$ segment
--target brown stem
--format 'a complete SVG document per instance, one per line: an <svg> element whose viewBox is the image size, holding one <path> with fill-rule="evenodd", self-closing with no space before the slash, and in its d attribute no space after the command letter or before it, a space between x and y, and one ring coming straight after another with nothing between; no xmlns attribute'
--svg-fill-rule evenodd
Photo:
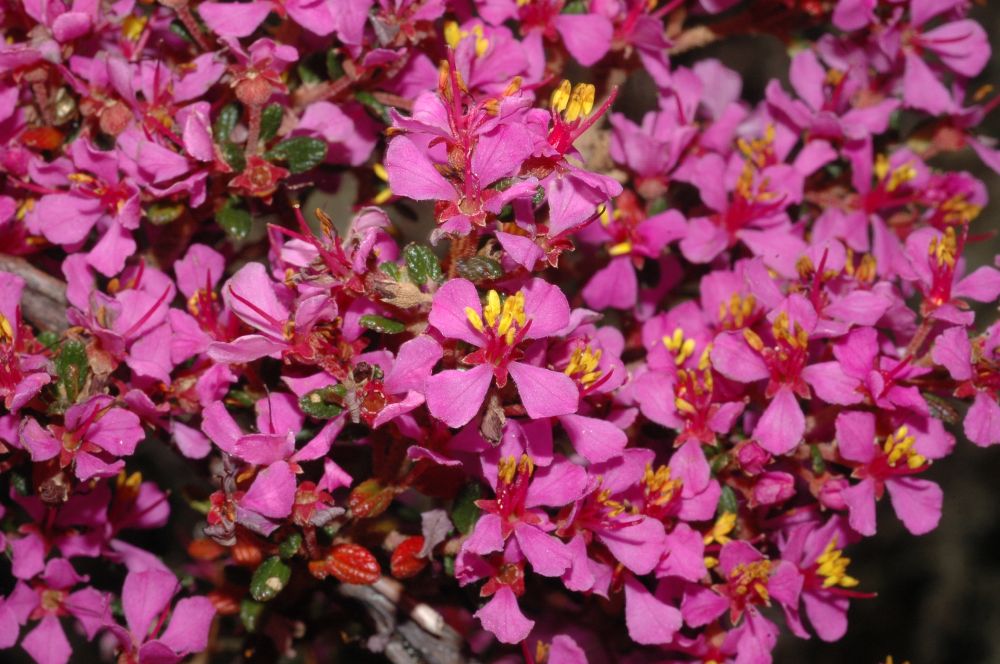
<svg viewBox="0 0 1000 664"><path fill-rule="evenodd" d="M933 327L933 321L928 318L924 318L912 339L904 351L903 358L917 355L917 354Z"/></svg>
<svg viewBox="0 0 1000 664"><path fill-rule="evenodd" d="M259 142L262 114L262 106L259 104L251 104L249 107L250 112L248 136L245 148L245 153L247 158L255 155L259 150Z"/></svg>
<svg viewBox="0 0 1000 664"><path fill-rule="evenodd" d="M25 282L25 291L22 297L21 310L24 318L40 329L62 333L68 326L65 316L65 311L67 303L65 282L35 267L23 258L0 254L0 270L20 276Z"/></svg>
<svg viewBox="0 0 1000 664"><path fill-rule="evenodd" d="M185 4L176 8L176 10L179 18L200 49L204 51L212 51L212 45L208 38L202 31L200 26L194 17L192 13L189 5Z"/></svg>

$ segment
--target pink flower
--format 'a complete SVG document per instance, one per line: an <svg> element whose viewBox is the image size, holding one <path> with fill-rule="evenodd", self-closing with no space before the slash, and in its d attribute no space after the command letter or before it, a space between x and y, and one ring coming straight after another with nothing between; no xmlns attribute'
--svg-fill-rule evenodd
<svg viewBox="0 0 1000 664"><path fill-rule="evenodd" d="M985 446L1000 443L1000 405L997 400L1000 393L1000 363L997 350L1000 345L1000 324L993 324L975 343L971 342L964 327L952 327L943 331L935 342L931 352L934 362L945 367L953 378L961 382L955 391L956 396L967 398L972 395L973 401L964 421L964 433L974 444Z"/></svg>
<svg viewBox="0 0 1000 664"><path fill-rule="evenodd" d="M894 510L907 529L915 535L925 534L936 527L941 515L942 493L938 484L912 476L925 471L932 461L946 456L954 445L954 438L945 432L938 420L928 420L926 432L903 425L888 435L880 446L876 437L876 417L869 412L847 411L837 416L836 433L839 453L854 469L853 476L862 481L841 492L847 508L851 527L863 535L870 536L876 533L875 502L888 490Z"/></svg>
<svg viewBox="0 0 1000 664"><path fill-rule="evenodd" d="M530 417L537 418L569 414L577 411L578 391L571 378L562 373L522 361L526 351L524 341L544 340L566 327L569 320L569 304L559 289L539 279L533 279L524 288L502 299L497 291L490 291L484 309L473 284L465 279L452 279L436 293L428 320L445 337L462 341L479 349L461 359L464 364L474 367L468 370L444 370L430 377L426 382L425 395L430 413L451 427L461 427L475 417L493 384L502 391L510 375L518 391L522 404Z"/></svg>

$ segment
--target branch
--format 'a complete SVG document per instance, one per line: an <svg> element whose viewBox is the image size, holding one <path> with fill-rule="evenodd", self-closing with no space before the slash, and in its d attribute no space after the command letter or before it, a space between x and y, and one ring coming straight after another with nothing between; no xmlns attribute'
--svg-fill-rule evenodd
<svg viewBox="0 0 1000 664"><path fill-rule="evenodd" d="M15 274L24 279L26 285L21 304L22 316L39 329L61 333L67 329L68 325L65 316L67 303L65 282L35 267L23 258L0 254L0 270Z"/></svg>

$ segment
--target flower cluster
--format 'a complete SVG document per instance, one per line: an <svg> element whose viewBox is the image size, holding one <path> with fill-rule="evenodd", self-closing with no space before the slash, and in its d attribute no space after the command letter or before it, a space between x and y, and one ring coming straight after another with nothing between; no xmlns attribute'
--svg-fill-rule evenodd
<svg viewBox="0 0 1000 664"><path fill-rule="evenodd" d="M942 514L942 490L924 474L963 437L984 448L1000 441L1000 266L968 264L965 249L990 237L974 223L988 201L983 181L935 157L967 148L1000 173L1000 149L976 128L1000 98L973 83L991 55L987 37L963 0L670 0L406 0L100 1L25 0L0 6L0 275L0 544L9 559L0 588L0 648L19 648L41 664L65 664L78 643L90 642L88 661L176 662L193 653L272 660L301 651L322 662L367 649L396 662L451 662L519 654L533 664L682 661L766 664L781 632L833 641L846 634L850 601L874 596L851 572L845 550L876 533L881 500L914 536L934 530ZM771 30L790 46L788 84L772 79L760 100L748 100L740 74L715 59L689 57L710 41Z"/></svg>

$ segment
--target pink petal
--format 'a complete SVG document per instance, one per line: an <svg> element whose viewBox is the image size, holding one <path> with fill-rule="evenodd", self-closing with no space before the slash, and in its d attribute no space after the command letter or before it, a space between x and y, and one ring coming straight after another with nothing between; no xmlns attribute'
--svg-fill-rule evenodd
<svg viewBox="0 0 1000 664"><path fill-rule="evenodd" d="M463 544L463 548L474 553L483 555L502 550L504 546L504 539L501 532L500 519L496 514L485 513L478 519L473 530Z"/></svg>
<svg viewBox="0 0 1000 664"><path fill-rule="evenodd" d="M922 535L935 529L940 520L943 501L943 492L938 485L930 481L912 477L894 477L885 482L894 510L909 532L915 535Z"/></svg>
<svg viewBox="0 0 1000 664"><path fill-rule="evenodd" d="M792 390L786 386L780 389L766 409L757 424L753 432L754 437L765 450L777 455L783 454L794 449L802 439L805 428L805 420L804 415Z"/></svg>
<svg viewBox="0 0 1000 664"><path fill-rule="evenodd" d="M443 371L430 377L426 382L425 396L430 414L452 428L459 428L470 422L479 410L493 381L493 374L490 366L483 364L468 371L452 370Z"/></svg>
<svg viewBox="0 0 1000 664"><path fill-rule="evenodd" d="M966 298L981 302L992 302L1000 298L1000 270L987 266L983 266L961 279L954 287L953 296Z"/></svg>
<svg viewBox="0 0 1000 664"><path fill-rule="evenodd" d="M597 310L601 310L606 308L629 309L635 306L638 295L638 280L630 256L619 256L611 259L608 265L595 272L581 291L587 306Z"/></svg>
<svg viewBox="0 0 1000 664"><path fill-rule="evenodd" d="M1000 404L997 403L996 396L992 396L984 391L977 391L972 405L967 412L964 424L964 432L972 442L980 446L989 446L1000 442Z"/></svg>
<svg viewBox="0 0 1000 664"><path fill-rule="evenodd" d="M296 482L294 474L289 465L285 461L280 461L271 465L259 473L240 503L244 509L251 510L267 517L276 518L284 518L290 514L294 503L296 488Z"/></svg>
<svg viewBox="0 0 1000 664"><path fill-rule="evenodd" d="M861 482L841 492L841 496L849 511L849 523L852 529L865 536L871 536L876 533L875 492L874 480L866 479Z"/></svg>
<svg viewBox="0 0 1000 664"><path fill-rule="evenodd" d="M219 2L202 2L197 8L199 14L209 28L220 35L239 38L246 37L253 33L266 18L272 7L272 2L227 3Z"/></svg>
<svg viewBox="0 0 1000 664"><path fill-rule="evenodd" d="M472 309L481 319L482 309L477 290L470 281L463 279L452 279L447 282L435 293L428 321L433 326L446 337L463 340L475 346L481 346L484 342L483 335L473 327L466 312L467 308Z"/></svg>
<svg viewBox="0 0 1000 664"><path fill-rule="evenodd" d="M748 346L742 334L726 332L719 335L715 338L710 355L714 369L730 379L745 383L752 382L770 377L770 372L761 357Z"/></svg>
<svg viewBox="0 0 1000 664"><path fill-rule="evenodd" d="M520 610L516 597L509 586L501 586L490 601L476 612L475 617L479 619L483 627L494 634L501 642L509 644L517 644L527 638L535 622L526 618Z"/></svg>
<svg viewBox="0 0 1000 664"><path fill-rule="evenodd" d="M541 506L560 507L568 504L582 497L586 490L588 482L588 476L583 467L565 459L561 459L549 466L537 469L528 488L525 498L525 506L530 508Z"/></svg>
<svg viewBox="0 0 1000 664"><path fill-rule="evenodd" d="M495 236L508 256L516 263L530 271L534 270L536 264L545 254L535 241L528 237L497 231Z"/></svg>
<svg viewBox="0 0 1000 664"><path fill-rule="evenodd" d="M566 415L559 418L560 422L573 444L574 448L590 462L597 463L619 456L627 444L628 439L624 432L612 423L606 420L578 415Z"/></svg>
<svg viewBox="0 0 1000 664"><path fill-rule="evenodd" d="M58 618L53 615L45 615L40 622L22 641L22 647L39 664L65 664L69 659L72 651Z"/></svg>
<svg viewBox="0 0 1000 664"><path fill-rule="evenodd" d="M855 411L845 411L837 415L835 426L838 451L843 458L860 463L867 463L871 461L875 452L875 419L871 413Z"/></svg>
<svg viewBox="0 0 1000 664"><path fill-rule="evenodd" d="M536 573L552 577L559 576L569 567L571 560L570 555L565 546L561 541L545 533L535 526L528 525L524 523L517 523L514 529L514 535L522 552Z"/></svg>
<svg viewBox="0 0 1000 664"><path fill-rule="evenodd" d="M201 652L207 648L209 631L216 612L212 602L205 597L182 598L176 605L169 624L158 640L168 646L175 652L182 654Z"/></svg>
<svg viewBox="0 0 1000 664"><path fill-rule="evenodd" d="M847 631L847 615L849 602L847 598L827 593L807 592L802 597L805 610L811 624L819 637L823 640L829 642L838 641Z"/></svg>
<svg viewBox="0 0 1000 664"><path fill-rule="evenodd" d="M626 575L624 584L626 623L630 637L637 643L647 645L670 643L682 624L681 612L675 607L670 605L653 595L632 575Z"/></svg>
<svg viewBox="0 0 1000 664"><path fill-rule="evenodd" d="M521 400L529 416L533 419L570 414L575 412L578 406L579 393L574 381L563 373L519 362L511 362L508 368L510 375L517 386Z"/></svg>
<svg viewBox="0 0 1000 664"><path fill-rule="evenodd" d="M603 15L596 13L592 14L557 14L553 21L554 26L559 33L567 50L582 66L588 67L596 63L603 58L610 48L613 29L611 22Z"/></svg>
<svg viewBox="0 0 1000 664"><path fill-rule="evenodd" d="M438 342L426 335L421 335L404 343L400 348L391 369L387 373L384 380L384 386L388 393L398 394L413 390L421 391L434 366L442 356L443 350Z"/></svg>
<svg viewBox="0 0 1000 664"><path fill-rule="evenodd" d="M389 177L390 188L394 194L418 200L429 200L452 201L457 199L457 193L452 185L438 172L425 154L407 136L397 136L390 141L385 158L385 164Z"/></svg>
<svg viewBox="0 0 1000 664"><path fill-rule="evenodd" d="M129 629L135 639L140 642L144 640L155 620L168 605L178 588L177 579L172 573L155 569L129 573L125 580L122 592L123 609Z"/></svg>
<svg viewBox="0 0 1000 664"><path fill-rule="evenodd" d="M616 559L632 572L639 575L647 574L656 567L664 553L666 537L662 523L647 517L639 517L632 524L596 532L598 539L604 544Z"/></svg>
<svg viewBox="0 0 1000 664"><path fill-rule="evenodd" d="M522 290L525 299L524 304L525 315L531 322L530 328L525 337L529 339L538 339L550 336L566 327L569 323L570 309L568 301L560 288L540 279L532 279Z"/></svg>
<svg viewBox="0 0 1000 664"><path fill-rule="evenodd" d="M946 367L953 379L962 381L970 379L973 373L971 364L972 350L968 334L965 328L957 326L946 329L940 333L934 343L931 354L933 361L937 364Z"/></svg>
<svg viewBox="0 0 1000 664"><path fill-rule="evenodd" d="M858 380L845 374L841 364L835 361L814 364L806 367L802 370L802 377L818 396L828 403L839 405L850 405L862 402L865 396L857 389L860 385Z"/></svg>

